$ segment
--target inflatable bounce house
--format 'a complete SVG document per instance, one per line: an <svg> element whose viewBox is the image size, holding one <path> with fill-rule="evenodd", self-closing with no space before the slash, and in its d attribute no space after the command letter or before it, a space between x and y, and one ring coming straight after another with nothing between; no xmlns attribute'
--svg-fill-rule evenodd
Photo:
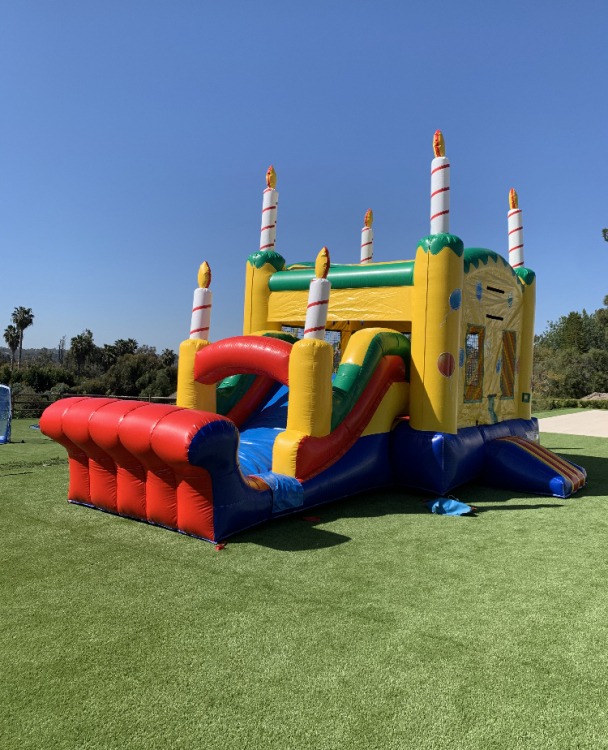
<svg viewBox="0 0 608 750"><path fill-rule="evenodd" d="M419 242L412 260L377 262L373 259L373 213L365 213L359 264L332 265L325 247L314 262L288 265L275 248L277 209L276 173L270 167L264 192L260 249L246 260L243 335L211 343L209 337L211 303L210 268L203 262L194 296L190 338L180 345L176 407L107 398L67 398L50 405L40 421L42 431L66 447L70 466L68 500L217 542L263 521L368 490L389 486L411 488L440 496L471 480L517 491L566 497L585 485L586 472L539 445L537 421L531 417L531 390L536 274L523 265L523 230L516 192L511 190L508 218L509 260L485 248L465 248L460 238L449 233L449 165L440 131L436 131L431 172L431 233ZM339 363L325 332L340 336ZM293 329L301 329L303 338L292 336Z"/></svg>

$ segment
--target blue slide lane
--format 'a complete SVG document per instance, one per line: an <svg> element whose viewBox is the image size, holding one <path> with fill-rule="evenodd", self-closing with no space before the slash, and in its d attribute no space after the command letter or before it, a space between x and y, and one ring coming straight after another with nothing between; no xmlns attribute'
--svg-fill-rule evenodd
<svg viewBox="0 0 608 750"><path fill-rule="evenodd" d="M282 386L261 410L252 416L241 428L238 455L239 464L242 472L245 476L253 474L258 475L271 471L272 463L272 452L274 441L278 434L286 429L288 399L289 393L287 387Z"/></svg>

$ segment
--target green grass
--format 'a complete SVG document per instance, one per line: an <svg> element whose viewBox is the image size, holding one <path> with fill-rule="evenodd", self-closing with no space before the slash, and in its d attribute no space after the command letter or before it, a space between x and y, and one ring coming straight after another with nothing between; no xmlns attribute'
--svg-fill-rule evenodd
<svg viewBox="0 0 608 750"><path fill-rule="evenodd" d="M426 513L417 494L381 492L322 507L317 525L292 517L237 535L222 552L202 541L66 503L67 475L63 450L23 423L14 427L15 445L0 446L0 665L0 745L2 749L237 748L268 750L350 748L483 750L608 748L607 684L608 440L546 434L543 443L589 469L589 486L574 499L528 497L469 485L456 494L482 509L476 518L439 517Z"/></svg>
<svg viewBox="0 0 608 750"><path fill-rule="evenodd" d="M51 465L66 465L66 454L65 449L45 436L37 429L33 429L32 426L37 426L39 420L13 419L11 429L11 442L0 446L0 475L4 475L10 469L22 472Z"/></svg>

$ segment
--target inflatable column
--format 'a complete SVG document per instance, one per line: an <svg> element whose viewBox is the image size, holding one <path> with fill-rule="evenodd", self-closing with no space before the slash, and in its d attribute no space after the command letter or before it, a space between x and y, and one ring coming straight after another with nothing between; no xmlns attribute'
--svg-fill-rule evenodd
<svg viewBox="0 0 608 750"><path fill-rule="evenodd" d="M412 323L410 423L413 429L451 433L457 433L459 340L461 331L462 292L464 276L463 243L459 238L447 233L449 226L449 180L450 164L445 155L445 146L442 131L436 130L433 140L434 157L431 166L430 224L432 234L420 241L416 256L414 270L414 287L412 297Z"/></svg>
<svg viewBox="0 0 608 750"><path fill-rule="evenodd" d="M373 213L372 209L368 209L364 218L364 225L361 231L361 239L360 262L362 264L372 262L373 256L373 247L374 235L372 226L373 224Z"/></svg>
<svg viewBox="0 0 608 750"><path fill-rule="evenodd" d="M517 413L519 418L526 419L531 419L531 390L533 367L534 330L536 291L535 273L531 270L523 267L515 269L520 281L524 285L523 302L523 314L521 328L520 352L516 393Z"/></svg>
<svg viewBox="0 0 608 750"><path fill-rule="evenodd" d="M435 157L432 161L431 168L430 222L430 234L449 233L450 177L450 164L445 154L445 145L443 135L439 129L434 133L433 146Z"/></svg>
<svg viewBox="0 0 608 750"><path fill-rule="evenodd" d="M250 255L247 262L244 301L244 317L243 334L246 335L269 330L282 330L279 323L272 324L268 322L268 306L270 294L269 283L270 276L274 273L283 269L286 261L275 251L278 198L278 192L276 186L277 177L274 168L270 166L266 174L266 180L267 186L263 193L262 220L259 252Z"/></svg>
<svg viewBox="0 0 608 750"><path fill-rule="evenodd" d="M267 186L263 193L263 202L260 241L260 251L271 250L275 250L276 238L276 230L279 193L276 189L277 176L272 164L268 169L266 175Z"/></svg>
<svg viewBox="0 0 608 750"><path fill-rule="evenodd" d="M330 285L327 275L329 270L330 260L327 248L323 248L317 257L315 265L315 278L311 281L305 327L305 337L293 346L289 362L289 400L286 430L278 435L273 446L273 471L293 477L298 477L297 454L300 443L307 437L325 437L331 430L333 346L324 340Z"/></svg>
<svg viewBox="0 0 608 750"><path fill-rule="evenodd" d="M207 341L209 337L210 324L212 300L212 293L209 287L211 280L211 270L206 260L200 267L198 275L199 287L194 291L194 295L190 331L190 339L198 339Z"/></svg>
<svg viewBox="0 0 608 750"><path fill-rule="evenodd" d="M414 269L414 284L412 300L412 315L411 353L412 363L410 393L410 424L414 429L450 433L457 433L459 338L461 334L461 314L464 271L463 244L459 238L448 234L436 234L422 239L417 250Z"/></svg>
<svg viewBox="0 0 608 750"><path fill-rule="evenodd" d="M519 347L519 359L517 371L517 380L516 399L518 417L525 419L531 419L531 387L533 367L533 354L536 286L534 272L524 267L523 215L519 205L517 192L512 188L509 193L508 230L509 256L509 263L514 269L524 287L523 300L523 313Z"/></svg>
<svg viewBox="0 0 608 750"><path fill-rule="evenodd" d="M194 292L190 331L190 338L182 342L180 346L178 364L177 403L180 407L212 412L216 412L216 392L215 385L206 385L196 382L194 378L194 365L197 353L209 344L209 334L212 298L212 294L209 288L211 280L211 269L206 261L201 264L198 274L198 287Z"/></svg>
<svg viewBox="0 0 608 750"><path fill-rule="evenodd" d="M514 268L518 268L524 266L523 216L518 204L518 196L515 190L511 189L509 195L508 230L509 252L509 263Z"/></svg>
<svg viewBox="0 0 608 750"><path fill-rule="evenodd" d="M275 272L283 270L285 266L285 261L278 253L271 251L261 251L248 256L246 271L244 301L244 313L243 334L247 335L269 330L281 331L281 323L268 323L268 309L270 294L269 279Z"/></svg>
<svg viewBox="0 0 608 750"><path fill-rule="evenodd" d="M324 341L327 319L331 284L327 277L330 266L330 258L328 249L324 246L317 256L315 264L315 277L310 284L304 330L304 338L312 338Z"/></svg>

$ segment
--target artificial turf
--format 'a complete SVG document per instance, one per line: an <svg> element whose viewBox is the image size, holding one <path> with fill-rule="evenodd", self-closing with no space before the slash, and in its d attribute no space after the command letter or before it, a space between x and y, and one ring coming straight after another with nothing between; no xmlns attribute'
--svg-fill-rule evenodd
<svg viewBox="0 0 608 750"><path fill-rule="evenodd" d="M66 503L67 473L64 450L19 420L14 425L13 444L0 447L0 747L4 750L38 748L101 749L128 748L319 749L350 748L423 749L608 748L607 682L608 668L608 439L543 434L542 443L587 468L590 484L568 500L526 496L469 485L455 494L481 509L476 517L442 517L426 513L419 494L391 491L377 492L319 508L316 524L292 516L238 535L222 551L193 538Z"/></svg>

